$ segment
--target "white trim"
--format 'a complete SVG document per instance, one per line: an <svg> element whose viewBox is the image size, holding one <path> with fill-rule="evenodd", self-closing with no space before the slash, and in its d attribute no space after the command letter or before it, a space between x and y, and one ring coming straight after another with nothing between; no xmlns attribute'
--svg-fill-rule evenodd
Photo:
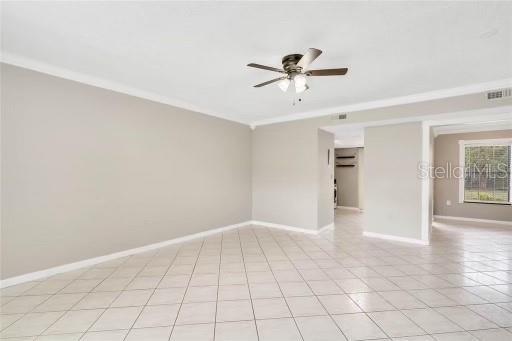
<svg viewBox="0 0 512 341"><path fill-rule="evenodd" d="M459 134L475 132L495 131L510 130L512 129L512 121L503 120L503 121L490 122L474 124L467 124L451 125L439 126L434 128L434 136L436 137L440 135L451 134Z"/></svg>
<svg viewBox="0 0 512 341"><path fill-rule="evenodd" d="M334 107L330 107L312 111L293 114L252 122L251 124L255 126L265 125L282 122L291 121L324 116L334 113L341 112L352 112L400 105L426 101L471 94L502 88L507 88L512 86L512 78L505 79L481 83L474 84L422 93L373 101L359 103L348 105Z"/></svg>
<svg viewBox="0 0 512 341"><path fill-rule="evenodd" d="M258 225L266 227L275 228L276 228L293 232L296 232L315 235L318 234L318 230L309 229L297 227L286 225L260 221L251 221L252 225Z"/></svg>
<svg viewBox="0 0 512 341"><path fill-rule="evenodd" d="M340 121L338 124L334 124L323 126L320 128L333 133L335 133L341 128L346 131L352 131L358 129L375 126L395 125L397 124L426 121L432 127L444 125L450 125L464 123L470 123L477 124L483 122L512 120L512 105L505 105L496 107L443 113L412 116L409 115L398 118L393 118L378 120L372 120L349 123Z"/></svg>
<svg viewBox="0 0 512 341"><path fill-rule="evenodd" d="M493 220L487 219L470 218L466 217L449 216L435 215L434 218L437 219L453 220L458 221L476 222L481 223L490 223L494 224L512 226L512 221Z"/></svg>
<svg viewBox="0 0 512 341"><path fill-rule="evenodd" d="M508 121L512 120L512 105L504 105L500 106L484 108L442 113L424 116L425 120L429 120L432 126L463 124L480 124L492 121Z"/></svg>
<svg viewBox="0 0 512 341"><path fill-rule="evenodd" d="M335 148L364 148L364 143L345 144L343 142L335 144Z"/></svg>
<svg viewBox="0 0 512 341"><path fill-rule="evenodd" d="M161 103L236 122L253 127L281 122L292 121L316 117L326 116L335 112L352 112L394 106L464 95L511 87L512 83L512 78L498 80L427 92L404 96L340 106L328 107L317 110L287 115L251 122L236 119L223 113L218 112L179 100L174 99L106 79L77 72L11 53L3 52L0 56L0 61L4 63L17 66L55 76L102 88Z"/></svg>
<svg viewBox="0 0 512 341"><path fill-rule="evenodd" d="M480 204L484 203L485 204L496 204L506 206L511 206L512 204L512 202L495 201L481 200L464 200L463 204L464 203L475 203Z"/></svg>
<svg viewBox="0 0 512 341"><path fill-rule="evenodd" d="M426 176L421 178L421 239L428 245L430 241L431 211L430 213L431 189L431 182L432 180L430 176ZM431 138L431 125L427 122L422 122L422 139L421 164L431 164L431 150L432 146L430 136Z"/></svg>
<svg viewBox="0 0 512 341"><path fill-rule="evenodd" d="M429 242L423 240L411 238L395 236L391 235L377 233L365 231L363 231L363 236L372 238L376 238L393 241L409 243L417 244L422 245L429 245Z"/></svg>
<svg viewBox="0 0 512 341"><path fill-rule="evenodd" d="M510 146L512 143L512 138L501 138L499 139L490 139L468 140L459 140L459 144L461 144L465 146L496 146L494 145L503 146Z"/></svg>
<svg viewBox="0 0 512 341"><path fill-rule="evenodd" d="M252 220L240 223L226 226L188 235L165 241L147 245L114 253L107 255L92 258L47 269L5 279L0 281L0 288L44 278L61 273L79 269L101 263L120 258L141 253L152 250L175 244L209 236L252 224Z"/></svg>
<svg viewBox="0 0 512 341"><path fill-rule="evenodd" d="M338 205L337 208L339 208L347 210L359 211L360 213L361 209L357 207L346 206L342 206Z"/></svg>
<svg viewBox="0 0 512 341"><path fill-rule="evenodd" d="M318 234L322 233L326 231L334 228L334 223L330 223L330 224L324 226L319 229L317 233Z"/></svg>
<svg viewBox="0 0 512 341"><path fill-rule="evenodd" d="M32 59L9 53L2 53L0 56L0 62L43 73L50 75L109 90L152 101L169 105L191 111L247 125L249 125L248 122L228 117L225 114L217 112L182 101L174 99L151 92L136 88L120 83L106 79L77 72L45 63Z"/></svg>
<svg viewBox="0 0 512 341"><path fill-rule="evenodd" d="M485 146L508 146L512 147L512 138L500 138L498 139L490 139L468 140L459 140L459 166L465 173L465 148L469 146L470 147ZM467 202L494 203L496 203L492 201L479 200L465 201L465 177L460 175L459 180L459 204ZM510 200L512 200L512 176L509 179L509 202L506 203L510 205ZM509 168L511 166L509 163Z"/></svg>
<svg viewBox="0 0 512 341"><path fill-rule="evenodd" d="M460 143L464 141L459 141L459 168L462 172L462 174L459 174L458 189L459 194L458 203L461 204L464 202L465 192L465 147L464 143Z"/></svg>
<svg viewBox="0 0 512 341"><path fill-rule="evenodd" d="M10 286L22 283L36 280L52 276L61 273L71 271L124 257L137 254L171 245L205 237L245 226L253 225L257 225L294 232L317 235L321 230L312 230L285 225L271 223L253 220L213 229L165 241L147 245L106 255L87 259L80 261L25 274L0 280L0 288L4 288ZM334 224L325 225L322 229L326 229L334 226Z"/></svg>

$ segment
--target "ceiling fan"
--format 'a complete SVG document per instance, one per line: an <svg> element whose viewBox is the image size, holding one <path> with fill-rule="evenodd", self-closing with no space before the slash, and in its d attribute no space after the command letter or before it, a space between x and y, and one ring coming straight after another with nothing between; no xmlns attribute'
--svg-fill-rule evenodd
<svg viewBox="0 0 512 341"><path fill-rule="evenodd" d="M282 60L283 69L252 63L248 64L247 66L276 72L284 74L283 76L255 85L253 87L262 87L277 82L279 87L282 91L286 92L293 81L296 93L300 93L308 89L306 77L311 76L328 76L345 75L349 69L345 68L328 69L312 70L308 70L309 65L317 58L319 57L322 52L321 50L310 47L304 55L298 54L292 54L284 56Z"/></svg>

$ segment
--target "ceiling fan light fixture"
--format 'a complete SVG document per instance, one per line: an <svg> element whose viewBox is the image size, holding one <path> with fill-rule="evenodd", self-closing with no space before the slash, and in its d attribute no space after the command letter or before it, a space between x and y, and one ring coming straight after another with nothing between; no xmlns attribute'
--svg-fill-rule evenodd
<svg viewBox="0 0 512 341"><path fill-rule="evenodd" d="M295 74L294 81L295 89L296 93L300 93L305 91L307 88L306 76L302 74L297 74L296 76Z"/></svg>
<svg viewBox="0 0 512 341"><path fill-rule="evenodd" d="M308 89L308 88L309 87L305 86L300 87L296 85L295 88L296 93L301 93Z"/></svg>
<svg viewBox="0 0 512 341"><path fill-rule="evenodd" d="M290 80L287 78L278 82L278 85L280 89L284 92L286 92L287 91L290 84Z"/></svg>

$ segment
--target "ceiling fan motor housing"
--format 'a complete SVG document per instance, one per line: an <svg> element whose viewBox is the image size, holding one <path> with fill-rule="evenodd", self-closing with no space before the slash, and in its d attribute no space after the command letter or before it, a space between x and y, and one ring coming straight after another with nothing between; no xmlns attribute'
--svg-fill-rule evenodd
<svg viewBox="0 0 512 341"><path fill-rule="evenodd" d="M283 57L282 60L283 69L289 74L294 73L299 73L301 72L301 68L297 66L297 64L303 56L302 54L291 54Z"/></svg>

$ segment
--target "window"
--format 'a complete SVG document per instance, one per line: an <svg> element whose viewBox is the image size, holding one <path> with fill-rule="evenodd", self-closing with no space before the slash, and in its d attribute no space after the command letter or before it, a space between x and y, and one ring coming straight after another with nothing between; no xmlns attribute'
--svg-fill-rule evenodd
<svg viewBox="0 0 512 341"><path fill-rule="evenodd" d="M461 165L463 165L464 173L460 178L460 202L479 202L486 203L507 204L511 204L511 153L512 139L498 139L494 140L460 141L460 149Z"/></svg>

